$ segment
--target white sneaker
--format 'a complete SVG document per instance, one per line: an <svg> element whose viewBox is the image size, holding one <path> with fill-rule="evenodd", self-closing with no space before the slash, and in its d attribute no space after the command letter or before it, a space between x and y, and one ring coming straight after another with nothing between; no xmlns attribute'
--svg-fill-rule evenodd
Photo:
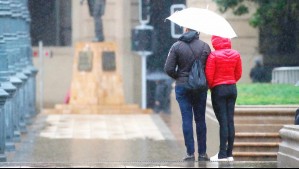
<svg viewBox="0 0 299 169"><path fill-rule="evenodd" d="M219 159L218 156L218 154L217 154L209 159L211 160L209 161L214 162L226 162L229 160L227 158L223 159Z"/></svg>
<svg viewBox="0 0 299 169"><path fill-rule="evenodd" d="M232 157L228 157L227 160L229 162L234 162L234 158Z"/></svg>

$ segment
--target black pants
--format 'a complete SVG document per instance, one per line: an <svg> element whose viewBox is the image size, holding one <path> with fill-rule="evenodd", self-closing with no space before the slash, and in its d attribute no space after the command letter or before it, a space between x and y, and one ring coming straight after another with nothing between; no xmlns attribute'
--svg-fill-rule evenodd
<svg viewBox="0 0 299 169"><path fill-rule="evenodd" d="M220 144L219 159L227 158L228 157L232 157L233 148L235 136L234 115L235 109L235 105L237 97L237 90L236 85L221 85L212 89L212 98L213 108L218 121L219 121L220 129Z"/></svg>

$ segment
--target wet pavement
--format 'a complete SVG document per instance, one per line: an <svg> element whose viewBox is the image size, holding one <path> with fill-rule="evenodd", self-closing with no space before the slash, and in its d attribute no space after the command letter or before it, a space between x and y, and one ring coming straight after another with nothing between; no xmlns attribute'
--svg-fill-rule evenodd
<svg viewBox="0 0 299 169"><path fill-rule="evenodd" d="M147 161L176 160L181 159L184 149L178 143L167 127L163 122L159 116L147 115L124 116L120 115L107 116L103 115L96 116L92 115L86 115L82 116L74 115L60 116L54 115L40 115L29 129L30 133L24 137L16 152L8 156L8 162L40 162L49 163L62 162L69 163L84 162L115 161ZM102 132L96 133L97 128L102 126L93 126L95 121L101 122L106 121ZM65 129L60 130L61 126ZM101 134L106 136L102 138Z"/></svg>
<svg viewBox="0 0 299 169"><path fill-rule="evenodd" d="M258 163L254 162L241 162L227 163L193 162L174 162L168 161L170 162L109 162L87 163L8 163L0 165L0 167L20 167L25 168L30 167L35 168L39 167L48 168L277 168L277 164L274 162L266 162L268 163L262 162Z"/></svg>
<svg viewBox="0 0 299 169"><path fill-rule="evenodd" d="M17 145L17 151L13 153L8 154L8 163L1 163L0 167L39 167L50 168L70 167L77 168L81 167L92 168L102 168L149 167L158 167L162 168L175 167L183 168L187 167L206 168L232 168L277 168L277 162L258 162L212 163L186 163L180 161L184 155L185 148L180 140L179 142L159 115L136 115L132 116L128 115L86 115L82 116L78 115L49 115L41 114L36 118L34 123L29 129L30 132L22 138L22 142Z"/></svg>
<svg viewBox="0 0 299 169"><path fill-rule="evenodd" d="M45 138L58 139L89 139L112 140L128 140L145 139L161 141L162 140L176 140L168 128L162 120L158 115L49 115L46 119L46 128L42 130L40 136Z"/></svg>

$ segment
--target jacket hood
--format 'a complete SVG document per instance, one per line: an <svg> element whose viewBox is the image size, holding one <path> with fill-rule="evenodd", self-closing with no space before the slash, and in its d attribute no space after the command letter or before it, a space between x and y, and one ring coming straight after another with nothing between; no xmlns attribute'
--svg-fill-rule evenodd
<svg viewBox="0 0 299 169"><path fill-rule="evenodd" d="M232 48L231 41L230 39L217 36L212 36L212 44L215 50L230 49Z"/></svg>
<svg viewBox="0 0 299 169"><path fill-rule="evenodd" d="M195 31L191 31L184 33L179 39L179 41L184 41L182 42L190 43L195 39L199 39L199 33Z"/></svg>

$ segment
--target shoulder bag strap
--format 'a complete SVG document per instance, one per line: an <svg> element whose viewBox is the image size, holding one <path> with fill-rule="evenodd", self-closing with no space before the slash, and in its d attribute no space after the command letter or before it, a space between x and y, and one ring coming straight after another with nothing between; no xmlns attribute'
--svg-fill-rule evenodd
<svg viewBox="0 0 299 169"><path fill-rule="evenodd" d="M201 48L199 57L196 57L196 56L193 49L192 48L190 44L188 44L188 45L192 52L194 57L196 60L200 59L203 53L204 48L205 44L202 45L202 48Z"/></svg>

